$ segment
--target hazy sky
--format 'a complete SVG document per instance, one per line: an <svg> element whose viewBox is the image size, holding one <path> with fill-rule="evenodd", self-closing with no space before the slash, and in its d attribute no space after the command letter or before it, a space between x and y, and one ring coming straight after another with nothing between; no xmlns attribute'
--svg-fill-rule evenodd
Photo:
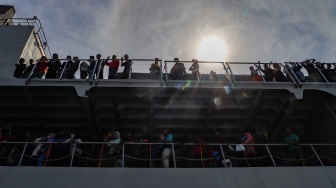
<svg viewBox="0 0 336 188"><path fill-rule="evenodd" d="M57 52L63 59L67 54L86 58L97 53L101 53L103 57L114 54L120 56L126 53L132 58L151 58L158 57L169 61L178 56L181 60L190 60L197 57L197 51L200 41L205 37L214 35L222 39L227 49L225 61L254 62L259 60L267 62L301 61L307 58L316 58L323 62L335 62L336 46L336 1L332 0L236 0L70 0L2 0L1 4L14 5L16 12L15 17L31 17L36 16L41 20L52 53Z"/></svg>

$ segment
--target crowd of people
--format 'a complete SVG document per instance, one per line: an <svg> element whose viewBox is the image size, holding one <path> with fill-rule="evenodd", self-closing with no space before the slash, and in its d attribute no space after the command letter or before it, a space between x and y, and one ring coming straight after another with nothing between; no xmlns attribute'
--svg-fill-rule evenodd
<svg viewBox="0 0 336 188"><path fill-rule="evenodd" d="M259 60L255 65L256 69L252 66L249 67L250 73L251 73L251 77L253 81L263 81L263 78L267 82L273 82L271 81L282 82L287 82L296 81L303 82L309 81L316 82L336 82L336 64L316 62L316 59L308 59L304 61L299 63L295 63L289 62L291 63L286 64L282 71L282 66L278 63L274 63L272 62L263 64L263 68L262 68ZM301 68L305 68L308 74L307 78L302 71ZM259 74L259 71L264 74L263 75ZM332 70L332 64L334 67ZM273 65L273 70L272 68Z"/></svg>
<svg viewBox="0 0 336 188"><path fill-rule="evenodd" d="M25 59L21 57L17 64L15 64L16 68L14 72L13 76L17 78L28 78L31 72L31 78L40 78L44 77L46 79L60 78L75 79L75 74L79 69L80 79L87 79L96 78L103 79L104 71L104 67L108 65L108 79L129 79L133 62L127 54L126 54L118 60L116 55L112 55L111 60L109 55L105 60L101 60L101 54L97 54L96 57L90 56L88 60L81 62L77 56L72 57L68 55L63 63L59 60L58 54L54 53L52 59L48 59L44 56L38 60L35 69L34 66L34 59L29 59L29 67L24 63ZM168 74L169 79L174 80L178 80L189 79L184 64L180 62L178 58L174 58L174 64ZM149 66L149 74L151 79L160 79L162 74L162 69L159 63L159 58L155 58L153 63ZM191 73L191 80L200 80L202 75L200 74L198 60L192 58L192 64L189 70ZM218 80L217 72L211 71L207 80ZM121 74L117 74L120 66L124 68Z"/></svg>
<svg viewBox="0 0 336 188"><path fill-rule="evenodd" d="M58 134L52 133L41 135L34 139L30 131L25 132L21 138L17 138L12 129L6 129L4 130L0 128L0 165L17 165L22 154L24 151L24 157L21 165L26 166L69 166L71 155L75 156L72 161L74 166L101 167L120 167L124 164L125 167L137 167L168 168L172 166L172 144L174 144L175 155L181 157L178 166L183 167L203 167L246 166L246 164L240 164L247 162L248 166L259 166L259 163L254 160L262 151L254 146L258 142L266 143L264 140L255 139L252 133L245 133L236 147L224 143L225 139L216 129L212 138L208 141L204 140L200 133L195 133L192 138L188 132L184 132L183 136L177 140L168 129L163 129L162 134L152 138L147 128L143 127L141 131L140 138L135 138L133 131L128 131L126 136L122 137L119 131L109 131L99 140L102 144L80 144L84 143L77 133L64 130ZM299 146L299 137L288 128L284 140L288 145L286 151L286 156L290 159L295 159L299 160L302 156ZM223 150L227 159L241 158L246 160L240 161L230 160L230 165L225 163L221 154ZM22 142L22 144L10 144L12 142ZM299 165L297 161L291 165ZM24 148L26 142L31 142ZM223 144L222 148L217 144ZM1 144L5 142L9 144ZM125 156L122 157L123 152Z"/></svg>

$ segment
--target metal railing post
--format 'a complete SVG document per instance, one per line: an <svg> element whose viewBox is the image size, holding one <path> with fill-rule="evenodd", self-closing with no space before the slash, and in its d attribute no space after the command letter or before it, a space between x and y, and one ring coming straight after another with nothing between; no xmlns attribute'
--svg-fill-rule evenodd
<svg viewBox="0 0 336 188"><path fill-rule="evenodd" d="M70 167L72 167L74 156L74 155L76 148L76 144L77 146L76 142L75 145L74 145L71 158ZM71 146L70 145L70 147L71 147Z"/></svg>
<svg viewBox="0 0 336 188"><path fill-rule="evenodd" d="M226 63L226 64L231 75L233 79L233 82L236 83L236 81L235 76L234 76L229 63Z"/></svg>
<svg viewBox="0 0 336 188"><path fill-rule="evenodd" d="M324 166L324 165L317 153L312 145L310 145L313 151L321 165Z"/></svg>
<svg viewBox="0 0 336 188"><path fill-rule="evenodd" d="M18 166L20 166L24 156L24 154L26 150L28 143L25 143L25 145L21 156L20 160L18 164Z"/></svg>
<svg viewBox="0 0 336 188"><path fill-rule="evenodd" d="M131 63L129 71L128 79L130 82L131 78L132 70L133 61L131 60L130 59Z"/></svg>
<svg viewBox="0 0 336 188"><path fill-rule="evenodd" d="M224 167L227 168L226 160L225 157L224 152L222 146L222 144L220 144L220 147L223 158L224 163Z"/></svg>
<svg viewBox="0 0 336 188"><path fill-rule="evenodd" d="M37 66L40 61L41 60L37 60L34 65L27 78L25 82L25 83L27 86L31 78L34 73L35 70Z"/></svg>
<svg viewBox="0 0 336 188"><path fill-rule="evenodd" d="M123 144L122 155L122 168L125 168L125 144Z"/></svg>
<svg viewBox="0 0 336 188"><path fill-rule="evenodd" d="M291 64L286 62L284 62L285 64L285 66L286 64L293 76L291 76L290 72L289 74L293 80L294 82L296 80L297 81L299 85L301 85L301 81L299 79L296 75L294 71L293 72L293 68ZM288 73L288 70L287 71Z"/></svg>
<svg viewBox="0 0 336 188"><path fill-rule="evenodd" d="M269 155L271 159L274 166L275 168L276 166L276 165L271 153L267 145L265 145Z"/></svg>
<svg viewBox="0 0 336 188"><path fill-rule="evenodd" d="M164 67L165 71L166 75L165 73L166 81L165 79L166 83L168 81L167 68L167 63L168 62L164 61L165 66Z"/></svg>
<svg viewBox="0 0 336 188"><path fill-rule="evenodd" d="M62 80L66 67L67 69L68 62L71 60L67 60L66 63L65 63L63 68L61 72L59 80Z"/></svg>
<svg viewBox="0 0 336 188"><path fill-rule="evenodd" d="M176 168L176 162L175 157L174 144L172 144L172 148L173 158L174 164L174 168ZM169 160L169 159L168 158L168 160Z"/></svg>

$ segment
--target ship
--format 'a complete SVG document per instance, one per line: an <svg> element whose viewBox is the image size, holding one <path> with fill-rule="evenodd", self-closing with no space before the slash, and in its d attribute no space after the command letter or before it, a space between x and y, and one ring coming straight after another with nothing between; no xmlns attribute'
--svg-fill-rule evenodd
<svg viewBox="0 0 336 188"><path fill-rule="evenodd" d="M0 5L0 130L14 130L18 137L29 131L35 135L66 130L78 133L82 138L84 144L97 146L97 158L92 158L96 166L81 166L75 163L75 149L68 157L67 165L56 166L52 157L45 160L44 167L26 164L30 157L27 153L28 148L36 143L13 142L20 152L15 155L11 154L1 158L0 177L2 187L145 187L270 187L336 187L336 157L334 141L336 130L336 84L325 77L321 71L322 82L309 81L309 75L305 73L308 81L303 82L295 76L292 69L285 68L298 61L280 63L288 79L284 82L266 81L263 72L258 71L261 80L257 81L250 78L249 66L258 66L258 62L198 62L203 74L192 75L190 70L181 78L171 79L169 70L174 66L175 61L158 59L160 68L158 77L152 79L149 69L155 59L133 59L130 71L125 79L107 79L108 66L103 69L96 63L95 70L104 71L105 75L101 78L92 76L81 79L78 70L72 78L63 77L64 71L60 71L61 75L54 79L34 78L33 74L43 55L50 60L52 56L41 22L37 17L27 18L14 18L15 10L13 6ZM106 157L102 150L108 145L102 139L110 131L118 130L124 138L130 130L134 133L135 138L141 138L144 131L148 131L150 139L154 142L140 141L123 144L123 150L133 144L152 150L164 128L174 135L174 141L171 146L170 168L153 168L153 161L159 161L150 154L145 158L138 158L134 155L123 153L120 159L122 165L118 168L109 168L104 161ZM209 142L196 145L206 149L217 148L217 156L203 156L196 158L182 156L183 151L195 148L195 144L179 142L187 133L191 135L199 134ZM245 156L241 157L229 154L230 149L241 144L241 138L246 133L251 133L255 140L256 156L250 158ZM285 153L288 145L284 140L286 127L292 129L300 138L300 156L296 159L287 159ZM26 78L15 78L13 74L19 58L29 59L33 59L35 66ZM143 166L132 167L125 164L126 158L143 162ZM222 137L220 142L211 142L217 133ZM187 67L192 65L193 61L179 61ZM10 143L1 142L1 147ZM210 165L215 161L221 165ZM121 68L116 75L122 74Z"/></svg>

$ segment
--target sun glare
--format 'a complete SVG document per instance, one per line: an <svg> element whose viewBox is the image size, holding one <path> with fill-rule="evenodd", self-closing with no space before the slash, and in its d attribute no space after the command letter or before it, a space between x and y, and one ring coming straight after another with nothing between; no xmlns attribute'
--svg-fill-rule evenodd
<svg viewBox="0 0 336 188"><path fill-rule="evenodd" d="M211 37L204 38L200 43L198 48L197 57L199 61L214 61L221 62L225 60L226 50L226 48L224 42L219 38L215 36L209 36Z"/></svg>

